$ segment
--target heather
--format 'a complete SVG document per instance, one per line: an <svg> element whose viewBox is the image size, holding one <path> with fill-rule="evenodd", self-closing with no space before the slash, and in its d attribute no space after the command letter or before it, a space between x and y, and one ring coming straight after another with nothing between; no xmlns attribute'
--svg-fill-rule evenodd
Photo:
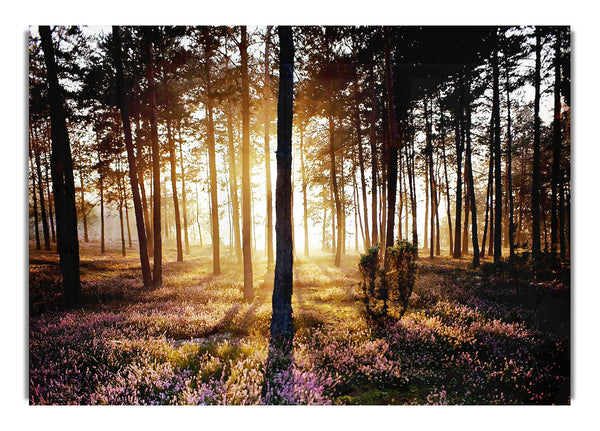
<svg viewBox="0 0 600 431"><path fill-rule="evenodd" d="M295 261L293 306L295 332L291 354L279 359L269 346L272 280L268 275L266 260L259 253L254 265L256 298L249 302L243 301L243 280L234 258L224 257L222 275L213 276L208 248L192 247L192 256L184 263L166 262L163 288L144 291L139 280L139 260L134 256L123 258L110 252L100 257L91 246L82 247L83 306L67 310L60 309L60 274L55 254L30 251L29 396L30 404L125 404L129 405L210 404L246 405L273 404L564 404L570 401L569 283L564 274L551 274L537 279L515 278L490 268L473 272L464 260L418 258L417 276L408 307L401 320L390 316L375 318L365 310L357 254L346 254L339 269L328 264L333 255L324 253L308 258L298 256ZM268 359L280 363L276 373L267 373Z"/></svg>

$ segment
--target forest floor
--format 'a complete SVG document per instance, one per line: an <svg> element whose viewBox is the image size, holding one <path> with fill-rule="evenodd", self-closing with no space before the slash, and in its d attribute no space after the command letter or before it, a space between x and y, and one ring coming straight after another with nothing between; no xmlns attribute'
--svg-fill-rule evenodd
<svg viewBox="0 0 600 431"><path fill-rule="evenodd" d="M341 268L334 268L332 254L311 251L311 257L296 257L293 303L295 331L291 365L276 376L278 385L269 386L265 380L271 310L272 274L268 274L263 253L255 253L254 273L255 299L246 303L242 297L243 275L241 266L222 248L222 275L212 276L211 248L194 246L183 263L176 263L173 244L166 243L163 288L148 291L142 290L139 258L129 249L124 259L116 246L100 256L98 244L81 244L82 308L60 312L60 276L57 253L30 249L29 315L29 400L31 404L387 404L569 404L570 398L570 278L551 277L546 281L518 279L503 272L469 270L470 259L419 258L417 280L407 314L400 320L373 321L365 314L359 291L358 254L346 254Z"/></svg>

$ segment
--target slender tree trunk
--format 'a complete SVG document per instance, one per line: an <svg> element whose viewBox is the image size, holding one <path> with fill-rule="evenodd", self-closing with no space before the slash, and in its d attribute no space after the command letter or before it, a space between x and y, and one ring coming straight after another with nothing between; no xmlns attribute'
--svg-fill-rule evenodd
<svg viewBox="0 0 600 431"><path fill-rule="evenodd" d="M396 204L396 198L398 175L398 149L400 141L397 129L394 94L393 71L391 55L391 47L390 36L388 27L384 27L384 32L386 37L385 42L386 83L388 108L389 140L389 146L387 176L387 205L386 248L394 246L394 228ZM388 268L388 255L386 251L384 267Z"/></svg>
<svg viewBox="0 0 600 431"><path fill-rule="evenodd" d="M308 227L308 215L307 192L307 183L305 167L304 158L304 126L303 123L300 127L300 151L301 169L302 183L303 205L303 213L304 235L304 254L307 258L309 255L309 250Z"/></svg>
<svg viewBox="0 0 600 431"><path fill-rule="evenodd" d="M185 245L185 254L190 255L189 234L188 229L187 208L186 183L185 185L185 173L183 159L182 143L181 124L181 120L178 123L179 149L180 167L181 171L182 193L182 206L181 210L183 215L183 225Z"/></svg>
<svg viewBox="0 0 600 431"><path fill-rule="evenodd" d="M205 102L206 118L208 119L207 126L207 137L209 161L210 181L211 213L212 235L213 267L213 274L217 275L221 273L220 262L220 238L219 217L217 173L214 128L212 99L209 95ZM212 52L205 46L205 65L206 82L211 84L210 64Z"/></svg>
<svg viewBox="0 0 600 431"><path fill-rule="evenodd" d="M200 221L199 199L198 187L196 182L196 220L198 228L199 244L201 248L203 246L202 237L202 225Z"/></svg>
<svg viewBox="0 0 600 431"><path fill-rule="evenodd" d="M50 26L40 26L39 29L46 66L51 121L52 145L52 176L57 222L57 232L58 246L63 283L63 304L69 307L81 303L81 290L79 266L79 250L75 196L72 161L69 139L66 122L66 117L63 107L63 98L58 80L58 72L55 60Z"/></svg>
<svg viewBox="0 0 600 431"><path fill-rule="evenodd" d="M113 35L115 46L115 54L117 74L119 101L129 167L128 169L134 204L134 210L136 218L136 225L138 236L142 274L144 287L149 288L152 284L147 246L141 201L139 194L138 183L137 165L133 147L128 105L128 99L125 93L125 83L121 53L120 30L116 25L113 29Z"/></svg>
<svg viewBox="0 0 600 431"><path fill-rule="evenodd" d="M125 217L127 230L128 238L128 248L132 248L132 242L130 224L128 212L128 206L129 208L127 196L126 198L125 196Z"/></svg>
<svg viewBox="0 0 600 431"><path fill-rule="evenodd" d="M119 199L118 203L118 207L120 228L121 250L122 257L126 257L126 246L125 235L124 222L123 211L124 201L123 197L124 193L122 182L122 177L119 177L118 182ZM122 172L119 168L120 173ZM118 164L120 165L120 161Z"/></svg>
<svg viewBox="0 0 600 431"><path fill-rule="evenodd" d="M534 85L535 89L534 104L534 133L533 154L531 206L532 214L532 255L535 260L539 260L541 255L540 232L540 148L541 132L539 112L540 106L541 67L541 31L539 27L536 27L535 32L536 39L535 52L535 72Z"/></svg>
<svg viewBox="0 0 600 431"><path fill-rule="evenodd" d="M359 166L361 183L361 188L363 204L365 237L364 246L366 252L370 246L369 242L370 240L370 235L368 223L368 216L367 195L364 162L364 153L362 141L362 132L360 116L359 101L358 79L354 78L354 101L355 113L354 118L357 135L358 162Z"/></svg>
<svg viewBox="0 0 600 431"><path fill-rule="evenodd" d="M277 159L276 208L276 228L277 254L272 302L271 339L276 341L280 336L289 344L293 335L292 309L293 277L293 251L291 199L292 191L291 173L292 169L292 130L293 108L293 50L292 33L290 27L278 26L280 41L280 72L278 106L278 146L276 155Z"/></svg>
<svg viewBox="0 0 600 431"><path fill-rule="evenodd" d="M330 178L332 186L333 199L335 207L335 218L337 222L337 232L334 231L334 237L336 237L335 254L335 261L334 263L336 267L341 267L342 241L342 224L341 215L342 211L337 180L337 173L335 155L335 140L334 142L335 126L333 117L333 113L330 112L329 117L329 142L330 164Z"/></svg>
<svg viewBox="0 0 600 431"><path fill-rule="evenodd" d="M42 229L44 240L44 249L48 251L51 249L50 242L50 237L48 221L46 214L44 192L43 187L41 179L38 183L40 199L40 204L42 225ZM38 143L39 145L39 139L32 142L36 163L38 178L42 179L41 166L41 158L39 152ZM50 194L48 194L48 198L50 201Z"/></svg>
<svg viewBox="0 0 600 431"><path fill-rule="evenodd" d="M426 168L429 179L429 190L431 206L430 229L431 230L430 241L430 259L434 259L434 247L435 233L434 218L435 212L434 208L435 198L435 192L433 184L433 149L431 131L430 115L427 97L424 98L424 106L426 125L426 151L428 159L426 164ZM425 242L427 238L425 237Z"/></svg>
<svg viewBox="0 0 600 431"><path fill-rule="evenodd" d="M176 157L175 152L175 143L172 137L170 119L167 117L167 133L169 148L170 173L173 200L176 235L177 262L183 262L183 250L180 213L177 189Z"/></svg>
<svg viewBox="0 0 600 431"><path fill-rule="evenodd" d="M98 151L99 178L99 184L100 206L100 222L101 226L100 241L101 254L104 254L106 252L105 243L105 226L104 203L104 163L101 157L100 151Z"/></svg>
<svg viewBox="0 0 600 431"><path fill-rule="evenodd" d="M446 155L445 146L446 148L445 138L444 121L444 117L441 102L441 96L440 99L440 132L442 143L442 154L444 170L447 207L448 234L449 244L449 251L451 256L453 253L453 237L451 215L451 208L450 199L449 184L447 168Z"/></svg>
<svg viewBox="0 0 600 431"><path fill-rule="evenodd" d="M372 232L372 237L371 246L376 246L379 242L378 238L377 215L377 192L378 188L377 179L377 173L378 169L377 158L376 129L376 101L375 94L374 71L373 72L374 65L372 63L369 76L370 80L371 115L370 134L371 160L371 176L372 184L371 188Z"/></svg>
<svg viewBox="0 0 600 431"><path fill-rule="evenodd" d="M85 205L85 192L84 188L83 169L83 164L80 160L81 165L79 173L80 185L81 207L80 205L81 211L81 215L84 231L84 242L87 243L89 242L89 237L87 219L87 215Z"/></svg>
<svg viewBox="0 0 600 431"><path fill-rule="evenodd" d="M418 243L417 216L416 187L415 179L414 152L414 136L411 135L410 140L410 157L408 147L405 152L406 154L408 177L409 184L411 205L412 223L412 241L413 245L417 248L417 256L418 254Z"/></svg>
<svg viewBox="0 0 600 431"><path fill-rule="evenodd" d="M232 199L233 225L235 246L237 262L242 263L242 248L240 236L240 223L237 174L236 159L233 130L232 113L232 104L230 99L227 104L226 110L228 137L228 152L229 160L230 182L229 181L230 192Z"/></svg>
<svg viewBox="0 0 600 431"><path fill-rule="evenodd" d="M273 222L272 199L271 170L270 145L270 133L269 131L270 121L268 113L268 89L270 84L269 69L269 54L271 31L272 27L268 25L265 44L264 65L265 68L264 73L263 98L264 108L264 131L266 182L266 218L267 222L266 229L266 244L267 262L268 268L271 268L274 262L273 249Z"/></svg>
<svg viewBox="0 0 600 431"><path fill-rule="evenodd" d="M552 194L551 223L551 252L554 263L557 261L558 242L559 238L558 232L559 228L559 183L562 176L561 171L561 127L560 120L561 114L560 91L560 65L561 55L560 51L561 41L561 32L558 27L556 30L554 73L555 77L554 88L554 105L553 136L552 147L553 151L552 176Z"/></svg>
<svg viewBox="0 0 600 431"><path fill-rule="evenodd" d="M36 177L34 169L32 149L32 144L33 138L30 127L29 155L30 167L30 174L32 181L32 186L31 190L33 197L33 203L34 225L36 248L37 250L41 250L41 247L39 231L38 208L37 202L36 181Z"/></svg>
<svg viewBox="0 0 600 431"><path fill-rule="evenodd" d="M468 241L468 232L470 209L470 193L468 177L469 176L468 167L467 163L465 163L464 172L464 194L463 198L464 206L463 234L462 241L462 255L467 256L469 252ZM469 132L468 130L465 130L465 137L467 137ZM466 100L465 106L469 102Z"/></svg>
<svg viewBox="0 0 600 431"><path fill-rule="evenodd" d="M458 102L455 114L455 135L456 145L457 171L456 189L455 212L455 219L454 250L453 257L457 259L461 257L461 227L462 193L462 179L461 175L462 167L463 137L462 125L463 111L463 78L461 75L458 79L458 94Z"/></svg>
<svg viewBox="0 0 600 431"><path fill-rule="evenodd" d="M476 268L480 265L477 218L477 210L475 198L474 181L473 177L472 160L471 135L471 96L470 81L468 81L467 95L465 103L466 113L466 157L467 179L469 193L471 216L473 255L473 267Z"/></svg>
<svg viewBox="0 0 600 431"><path fill-rule="evenodd" d="M56 242L55 217L53 207L53 193L50 188L51 180L51 173L49 178L48 172L51 171L51 163L49 159L49 155L50 151L46 151L46 149L42 150L44 160L39 160L40 163L44 163L45 167L44 171L44 175L46 187L46 192L48 200L48 217L50 225L50 230L52 242ZM47 125L47 136L49 133L50 125ZM49 142L51 138L48 135L47 139ZM40 142L38 138L38 145Z"/></svg>
<svg viewBox="0 0 600 431"><path fill-rule="evenodd" d="M501 160L501 146L500 125L499 78L498 51L495 49L493 55L492 63L493 69L493 110L495 114L494 128L495 132L494 142L495 162L495 215L494 217L496 225L494 231L494 262L499 261L502 257L502 183Z"/></svg>
<svg viewBox="0 0 600 431"><path fill-rule="evenodd" d="M508 223L508 232L509 254L511 258L515 256L515 235L514 212L513 184L512 177L512 142L511 119L510 83L509 78L509 65L507 59L506 74L507 118L507 178L509 214Z"/></svg>
<svg viewBox="0 0 600 431"><path fill-rule="evenodd" d="M241 42L240 46L241 64L242 86L242 238L243 244L242 243L244 271L244 299L251 300L254 295L252 265L251 234L251 202L250 171L250 144L249 91L247 40L247 31L246 26L241 26Z"/></svg>
<svg viewBox="0 0 600 431"><path fill-rule="evenodd" d="M153 224L154 252L154 261L152 283L154 288L158 288L162 287L162 241L161 218L161 192L160 169L160 151L158 139L158 125L154 71L153 58L153 46L149 37L147 43L148 56L147 63L147 77L149 93L150 123L150 131L152 151L153 169Z"/></svg>
<svg viewBox="0 0 600 431"><path fill-rule="evenodd" d="M149 214L149 204L147 199L144 178L144 164L143 162L144 158L142 138L142 133L139 118L136 129L137 169L138 167L138 180L141 196L144 223L147 243L147 252L148 256L153 255L154 245L152 227ZM136 217L136 226L137 224L137 215Z"/></svg>

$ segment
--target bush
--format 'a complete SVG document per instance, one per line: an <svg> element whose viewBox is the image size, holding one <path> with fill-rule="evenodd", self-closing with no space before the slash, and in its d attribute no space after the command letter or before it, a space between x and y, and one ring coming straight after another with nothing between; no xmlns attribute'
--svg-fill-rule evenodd
<svg viewBox="0 0 600 431"><path fill-rule="evenodd" d="M394 246L387 249L387 269L383 267L383 263L379 257L379 246L369 249L366 255L362 255L358 267L363 279L361 284L363 301L365 304L367 313L371 316L376 318L390 316L400 319L407 310L409 300L412 294L416 276L416 263L417 249L410 243L406 241L399 241Z"/></svg>

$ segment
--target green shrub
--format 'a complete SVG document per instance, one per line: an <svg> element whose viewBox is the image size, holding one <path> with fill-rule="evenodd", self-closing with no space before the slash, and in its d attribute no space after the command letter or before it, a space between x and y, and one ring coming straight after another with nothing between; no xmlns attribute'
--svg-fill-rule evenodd
<svg viewBox="0 0 600 431"><path fill-rule="evenodd" d="M387 268L384 268L384 264L380 259L378 246L369 249L366 255L362 255L358 267L363 279L361 284L362 292L362 298L368 314L374 318L390 316L400 319L407 310L409 300L412 294L416 276L416 263L417 249L410 243L406 241L399 241L392 247L387 247Z"/></svg>

